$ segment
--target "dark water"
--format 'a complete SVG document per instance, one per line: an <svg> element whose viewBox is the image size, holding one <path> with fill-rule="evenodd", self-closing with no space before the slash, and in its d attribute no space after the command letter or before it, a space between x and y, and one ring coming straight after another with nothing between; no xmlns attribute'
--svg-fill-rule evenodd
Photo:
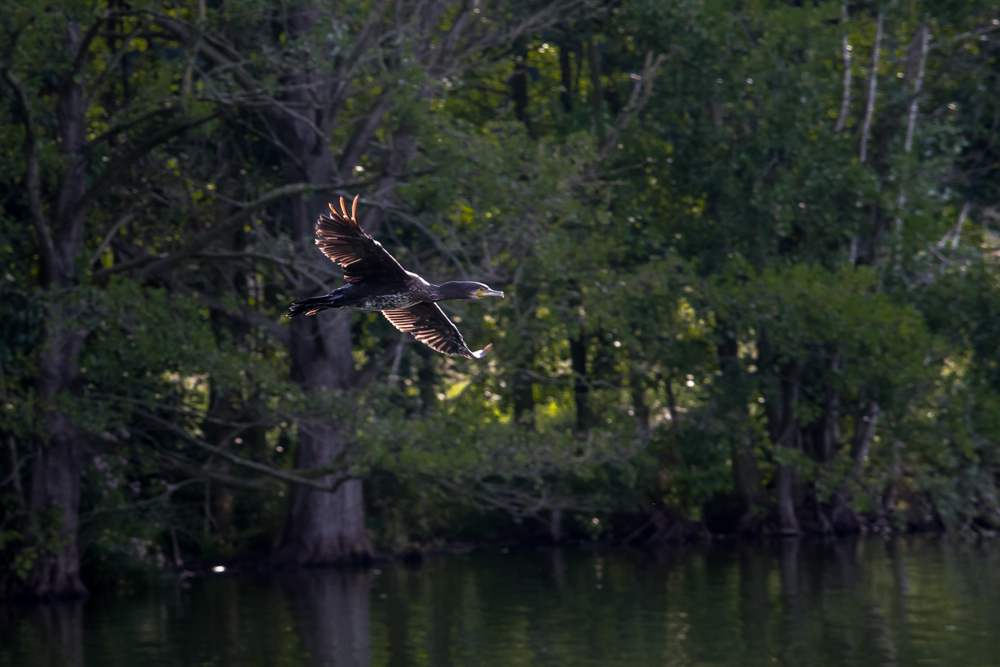
<svg viewBox="0 0 1000 667"><path fill-rule="evenodd" d="M171 665L266 666L552 665L692 666L909 665L1000 666L1000 545L867 540L829 543L788 541L767 546L730 546L657 552L556 550L489 550L431 560L418 570L392 564L366 573L324 570L262 575L218 575L140 595L97 594L84 603L27 607L0 607L0 666L26 665L163 666Z"/></svg>

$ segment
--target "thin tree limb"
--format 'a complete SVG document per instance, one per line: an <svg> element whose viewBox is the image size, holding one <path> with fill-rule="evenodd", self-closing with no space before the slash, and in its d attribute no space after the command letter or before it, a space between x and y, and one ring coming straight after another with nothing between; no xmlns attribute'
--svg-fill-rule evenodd
<svg viewBox="0 0 1000 667"><path fill-rule="evenodd" d="M139 124L159 115L176 113L177 108L158 108L141 115L136 118L111 128L87 142L88 147L92 147L97 145L115 135L126 131Z"/></svg>
<svg viewBox="0 0 1000 667"><path fill-rule="evenodd" d="M115 223L95 250L88 262L88 266L92 266L97 261L108 246L117 232L124 226L135 220L137 216L133 210L127 213Z"/></svg>
<svg viewBox="0 0 1000 667"><path fill-rule="evenodd" d="M839 116L834 130L836 134L840 132L846 127L850 109L852 76L852 45L849 44L846 26L842 33L842 57L844 70L842 100ZM842 7L842 23L845 27L849 18L847 0L844 0Z"/></svg>
<svg viewBox="0 0 1000 667"><path fill-rule="evenodd" d="M92 187L85 192L76 206L85 209L92 205L98 196L111 186L119 172L128 167L146 155L154 148L187 130L209 121L219 116L221 112L217 112L198 118L191 119L166 128L148 138L127 154L120 157L106 167Z"/></svg>
<svg viewBox="0 0 1000 667"><path fill-rule="evenodd" d="M29 97L23 83L9 68L9 64L5 63L2 72L3 77L12 88L22 109L25 134L23 149L27 167L26 180L29 208L40 247L43 270L43 282L48 283L63 276L63 272L49 227L46 221L41 201L41 192L40 169L36 147L37 135L34 117Z"/></svg>
<svg viewBox="0 0 1000 667"><path fill-rule="evenodd" d="M335 184L319 185L304 183L295 183L272 189L253 201L247 203L236 213L225 220L193 238L190 243L181 250L174 253L164 253L157 255L149 255L95 273L94 278L103 278L113 274L132 270L152 260L159 260L145 266L135 274L137 278L144 278L171 267L179 262L190 258L202 252L209 242L231 230L234 226L245 221L259 209L284 197L311 192L322 192L336 189Z"/></svg>
<svg viewBox="0 0 1000 667"><path fill-rule="evenodd" d="M912 97L910 104L904 150L909 153L912 148L912 142L916 123L920 92L921 94L924 77L927 55L929 47L930 33L929 28L925 25L921 27L919 63L917 73L914 83Z"/></svg>
<svg viewBox="0 0 1000 667"><path fill-rule="evenodd" d="M943 248L951 239L951 249L957 248L962 228L971 209L971 202L965 202L955 225L949 229L947 233L936 243L936 248Z"/></svg>
<svg viewBox="0 0 1000 667"><path fill-rule="evenodd" d="M130 49L132 39L135 37L140 30L139 25L129 33L115 36L122 40L122 44L113 56L111 60L89 85L89 89L84 93L85 105L89 107L101 84L107 76L115 72L118 65ZM85 36L84 43L79 50L78 61L85 55L87 47L87 39ZM74 73L79 74L79 69L76 69ZM82 61L78 64L82 67Z"/></svg>
<svg viewBox="0 0 1000 667"><path fill-rule="evenodd" d="M881 9L878 14L875 40L871 73L869 81L868 94L865 116L862 127L859 159L862 164L866 163L868 151L868 143L870 135L871 125L874 113L877 90L878 69L883 29L884 15Z"/></svg>
<svg viewBox="0 0 1000 667"><path fill-rule="evenodd" d="M596 176L599 166L615 147L622 131L631 118L645 106L651 94L654 80L659 70L666 58L665 54L658 54L654 60L653 53L649 52L646 57L644 68L641 75L632 75L634 86L628 103L625 108L621 111L615 124L607 133L602 144L597 157L592 164L588 166L585 173L587 180L593 180Z"/></svg>
<svg viewBox="0 0 1000 667"><path fill-rule="evenodd" d="M10 478L0 483L0 487L12 481L14 486L19 514L26 515L27 511L26 499L20 476L20 469L23 462L18 456L16 441L13 434L8 433L6 439L11 470ZM6 410L8 398L5 373L1 357L0 359L0 409Z"/></svg>
<svg viewBox="0 0 1000 667"><path fill-rule="evenodd" d="M192 435L178 426L153 414L143 410L135 411L151 422L158 425L193 445L237 465L289 483L298 484L318 490L332 493L337 491L343 483L356 477L344 474L349 467L343 463L315 468L297 469L299 474L294 474L243 458L222 448L214 446ZM332 474L342 474L330 485L300 475L307 474L313 477L320 477Z"/></svg>

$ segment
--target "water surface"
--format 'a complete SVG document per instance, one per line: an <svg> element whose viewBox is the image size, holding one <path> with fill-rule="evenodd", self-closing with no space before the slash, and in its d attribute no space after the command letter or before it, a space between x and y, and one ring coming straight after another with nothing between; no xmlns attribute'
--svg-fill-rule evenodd
<svg viewBox="0 0 1000 667"><path fill-rule="evenodd" d="M145 666L478 666L537 665L544 666L848 666L901 665L1000 666L1000 544L950 544L936 540L844 540L826 543L789 540L768 545L716 546L662 551L485 549L468 555L433 558L417 570L394 564L367 571L316 569L293 573L211 576L137 595L100 594L80 603L25 607L0 605L0 665Z"/></svg>

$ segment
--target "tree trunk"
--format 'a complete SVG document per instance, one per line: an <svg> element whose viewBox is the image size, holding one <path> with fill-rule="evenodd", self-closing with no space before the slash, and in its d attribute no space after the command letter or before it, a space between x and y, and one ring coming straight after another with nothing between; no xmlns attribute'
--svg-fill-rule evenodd
<svg viewBox="0 0 1000 667"><path fill-rule="evenodd" d="M772 440L778 453L782 453L781 449L801 451L802 434L794 412L794 407L799 399L801 369L797 360L793 360L783 368L780 380L780 410L771 402L767 405L766 414ZM800 527L797 516L797 498L798 470L794 464L779 464L777 484L779 531L781 535L789 536L801 534Z"/></svg>
<svg viewBox="0 0 1000 667"><path fill-rule="evenodd" d="M872 400L864 404L855 421L855 433L851 443L851 454L853 465L848 478L844 480L840 488L833 494L831 516L831 520L835 529L839 533L855 533L861 529L862 522L849 503L850 493L848 482L859 477L862 472L868 456L871 442L875 434L880 406Z"/></svg>
<svg viewBox="0 0 1000 667"><path fill-rule="evenodd" d="M758 524L758 508L764 504L763 488L754 448L753 430L749 426L746 391L742 387L742 373L738 358L738 341L733 337L722 333L722 342L716 347L722 376L721 383L723 387L718 400L726 402L720 405L722 414L731 426L731 455L734 489L742 501L744 514L739 523L741 532L755 532ZM673 412L672 391L668 391ZM726 326L720 323L720 328L724 333Z"/></svg>
<svg viewBox="0 0 1000 667"><path fill-rule="evenodd" d="M294 488L282 540L276 555L277 562L300 565L312 565L348 562L365 562L371 558L372 546L365 529L362 485L360 480L350 480L333 493L298 487ZM339 425L322 418L299 424L299 442L295 460L295 468L308 468L332 464L343 451L345 446ZM332 474L318 480L328 484L336 481L338 475Z"/></svg>
<svg viewBox="0 0 1000 667"><path fill-rule="evenodd" d="M646 388L643 380L643 376L636 372L632 372L629 377L630 391L632 403L633 416L635 424L636 437L641 441L645 441L649 439L650 431L650 410L646 400L645 392Z"/></svg>
<svg viewBox="0 0 1000 667"><path fill-rule="evenodd" d="M585 335L581 329L579 335L570 340L571 365L573 373L573 381L576 412L576 432L584 436L592 425L592 418L589 401L589 394L590 388L587 379L587 348Z"/></svg>
<svg viewBox="0 0 1000 667"><path fill-rule="evenodd" d="M535 402L532 378L529 370L525 368L518 368L514 373L512 379L512 386L514 421L530 430L535 428ZM529 363L533 356L533 349L528 360Z"/></svg>
<svg viewBox="0 0 1000 667"><path fill-rule="evenodd" d="M64 168L59 185L57 205L46 210L41 201L42 192L35 122L27 89L10 70L5 76L20 104L26 133L24 150L28 173L26 183L42 269L42 282L53 299L46 314L39 347L39 397L47 404L33 466L25 536L26 548L38 550L36 562L24 580L7 574L0 595L49 599L82 596L87 592L79 577L79 555L77 538L83 432L56 404L60 396L75 389L79 379L78 358L87 332L79 325L79 309L55 295L75 287L75 261L83 247L84 224L89 205L82 205L90 161L85 138L86 113L81 76L65 75L59 83L56 111ZM70 21L66 22L62 58L76 59L82 43L81 25Z"/></svg>
<svg viewBox="0 0 1000 667"><path fill-rule="evenodd" d="M515 57L515 63L514 72L510 81L515 110L515 117L525 125L530 136L534 136L533 130L528 110L528 74L527 65L528 51L526 37L520 37L514 41L513 50Z"/></svg>
<svg viewBox="0 0 1000 667"><path fill-rule="evenodd" d="M550 516L550 536L553 542L557 544L561 542L563 537L563 510L560 508L552 508Z"/></svg>
<svg viewBox="0 0 1000 667"><path fill-rule="evenodd" d="M39 556L35 566L23 582L11 576L7 588L10 596L49 599L83 596L88 592L79 577L79 556L77 537L82 462L83 434L67 415L54 408L46 411L41 437L33 464L26 540L27 546L38 550ZM46 401L55 401L60 394L70 388L78 373L76 362L85 336L77 331L63 331L58 324L70 318L71 314L52 309L50 322L43 329L44 346L41 355L40 397Z"/></svg>
<svg viewBox="0 0 1000 667"><path fill-rule="evenodd" d="M570 54L573 48L571 32L568 25L564 24L557 28L558 37L557 41L558 55L560 67L560 79L561 83L560 98L563 109L566 113L571 113L573 109L573 81Z"/></svg>
<svg viewBox="0 0 1000 667"><path fill-rule="evenodd" d="M300 565L324 564L371 558L372 547L365 528L362 486L360 480L350 480L331 493L300 487L293 488L283 533L275 554L277 562ZM335 393L349 389L354 376L350 316L346 311L292 319L289 342L293 378L308 396L320 403L337 400ZM296 158L289 167L299 170L302 181L325 186L350 174L354 164L341 164L338 175L329 140L316 132L316 128L330 128L336 108L338 91L336 85L313 88L322 77L305 67L290 76L291 82L300 86L289 95L292 102L312 110L310 119L291 115L282 117L286 145ZM332 416L304 417L299 424L299 439L293 464L299 469L332 464L344 451L346 445L341 427ZM298 261L305 265L322 264L328 261L314 246L314 226L321 213L328 210L329 196L316 195L306 199L298 198L292 201L292 233L296 244ZM377 104L378 117L370 117L351 141L347 157L356 162L364 154L385 110ZM288 25L292 33L308 34L321 18L315 7L297 7L288 12ZM309 286L299 296L312 296L316 288ZM322 479L327 483L333 483L337 477L331 474Z"/></svg>
<svg viewBox="0 0 1000 667"><path fill-rule="evenodd" d="M365 529L362 487L360 480L350 480L331 493L296 486L293 490L284 532L275 557L281 562L308 565L368 559L373 551ZM335 393L349 388L354 373L349 313L337 311L317 317L297 318L291 322L291 342L292 374L307 395L319 401L337 401ZM326 415L302 419L299 424L299 439L294 462L298 469L330 465L344 452L345 443L341 427L332 417ZM316 220L321 198L315 197L306 203L297 202L295 216L301 230L307 220ZM326 483L333 483L337 476L332 474L322 479Z"/></svg>

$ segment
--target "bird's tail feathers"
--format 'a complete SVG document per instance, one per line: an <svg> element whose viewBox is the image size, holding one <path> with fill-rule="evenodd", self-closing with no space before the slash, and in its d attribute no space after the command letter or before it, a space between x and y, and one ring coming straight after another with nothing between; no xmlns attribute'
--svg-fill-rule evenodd
<svg viewBox="0 0 1000 667"><path fill-rule="evenodd" d="M472 356L478 359L482 359L488 354L492 347L492 343L488 343L483 349L471 352Z"/></svg>
<svg viewBox="0 0 1000 667"><path fill-rule="evenodd" d="M330 294L322 296L308 298L295 301L289 308L289 317L295 317L303 314L307 315L312 315L325 309L338 308L337 302L343 296L340 294Z"/></svg>

